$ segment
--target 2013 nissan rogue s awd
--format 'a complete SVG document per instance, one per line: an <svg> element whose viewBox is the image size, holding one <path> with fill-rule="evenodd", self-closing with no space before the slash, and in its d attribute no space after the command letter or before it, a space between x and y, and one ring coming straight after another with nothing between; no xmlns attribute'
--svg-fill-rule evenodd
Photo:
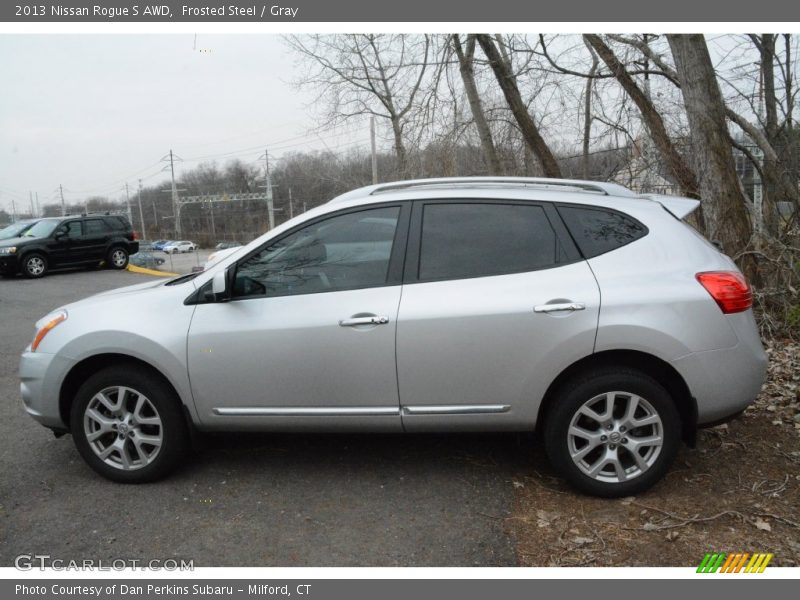
<svg viewBox="0 0 800 600"><path fill-rule="evenodd" d="M31 416L57 433L71 432L80 455L99 473L118 482L146 482L164 475L180 463L192 431L538 431L555 470L583 492L608 497L636 494L663 477L682 440L692 442L697 427L733 418L754 400L762 384L767 364L752 312L752 290L732 261L682 221L699 203L685 198L639 195L614 183L526 178L451 178L384 183L352 191L281 225L201 273L114 290L62 307L41 319L20 366L22 399Z"/></svg>

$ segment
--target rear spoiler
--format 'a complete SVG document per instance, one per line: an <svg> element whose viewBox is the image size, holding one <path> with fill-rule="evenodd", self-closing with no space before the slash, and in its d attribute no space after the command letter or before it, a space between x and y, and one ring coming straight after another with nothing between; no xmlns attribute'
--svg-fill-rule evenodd
<svg viewBox="0 0 800 600"><path fill-rule="evenodd" d="M696 210L700 205L700 200L677 196L672 196L657 194L642 194L643 197L652 200L661 204L666 210L679 219L683 219Z"/></svg>

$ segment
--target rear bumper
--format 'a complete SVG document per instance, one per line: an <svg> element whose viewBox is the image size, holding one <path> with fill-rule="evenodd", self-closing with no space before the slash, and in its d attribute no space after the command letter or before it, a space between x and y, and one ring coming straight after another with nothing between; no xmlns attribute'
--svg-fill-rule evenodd
<svg viewBox="0 0 800 600"><path fill-rule="evenodd" d="M760 391L765 379L767 363L767 357L760 344L744 343L740 341L736 346L724 349L692 353L676 360L671 363L682 376L697 404L697 426L708 426L734 418L755 400Z"/></svg>

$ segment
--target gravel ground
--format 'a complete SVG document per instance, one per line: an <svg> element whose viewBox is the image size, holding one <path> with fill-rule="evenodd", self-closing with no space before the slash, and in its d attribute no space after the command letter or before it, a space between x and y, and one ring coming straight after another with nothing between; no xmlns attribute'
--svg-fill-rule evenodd
<svg viewBox="0 0 800 600"><path fill-rule="evenodd" d="M701 431L696 449L683 448L665 480L641 496L615 500L600 500L575 494L550 472L541 450L535 454L535 473L521 471L513 482L517 495L513 517L505 520L518 539L519 564L535 566L697 566L706 552L773 552L772 566L800 566L800 367L800 345L785 341L768 344L769 377L759 398L739 419L715 428Z"/></svg>

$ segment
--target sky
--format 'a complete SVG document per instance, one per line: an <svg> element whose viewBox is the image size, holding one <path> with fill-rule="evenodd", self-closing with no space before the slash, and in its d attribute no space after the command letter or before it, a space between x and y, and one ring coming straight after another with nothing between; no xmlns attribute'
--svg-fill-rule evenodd
<svg viewBox="0 0 800 600"><path fill-rule="evenodd" d="M368 132L349 128L310 133L319 127L319 118L313 109L314 94L292 85L298 66L278 35L217 35L205 34L195 35L0 35L0 178L0 209L11 211L11 199L29 209L29 191L38 192L41 205L58 201L58 187L62 184L67 202L95 194L121 199L126 180L133 190L141 176L149 186L168 176L159 160L171 150L186 160L176 165L177 171L209 160L223 164L232 157L255 161L268 145L272 157L288 151L346 147L368 143Z"/></svg>

